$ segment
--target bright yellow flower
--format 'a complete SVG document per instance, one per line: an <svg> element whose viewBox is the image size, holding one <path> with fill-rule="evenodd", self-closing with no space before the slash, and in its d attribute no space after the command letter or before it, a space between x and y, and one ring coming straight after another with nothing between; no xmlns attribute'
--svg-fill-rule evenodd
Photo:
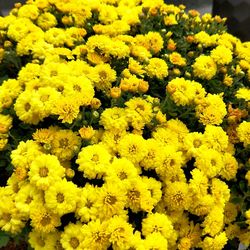
<svg viewBox="0 0 250 250"><path fill-rule="evenodd" d="M98 145L89 145L91 146L83 147L78 155L78 159L76 161L77 164L79 164L79 168L78 169L83 172L85 177L90 179L101 178L103 174L108 170L106 169L111 167L110 166L111 156L104 146Z"/></svg>
<svg viewBox="0 0 250 250"><path fill-rule="evenodd" d="M82 249L83 245L83 243L86 237L82 230L83 225L80 223L72 224L74 223L69 223L68 225L64 227L64 230L62 234L61 233L61 238L60 242L61 242L63 248L66 249L72 250L77 249Z"/></svg>
<svg viewBox="0 0 250 250"><path fill-rule="evenodd" d="M191 204L191 198L189 194L189 187L187 183L178 181L175 181L175 182L167 184L164 194L164 199L169 209L174 210L187 210Z"/></svg>
<svg viewBox="0 0 250 250"><path fill-rule="evenodd" d="M193 72L195 76L200 78L203 79L209 80L213 78L216 74L217 70L217 67L214 61L211 57L205 55L201 55L197 58L196 58L195 62L193 65Z"/></svg>
<svg viewBox="0 0 250 250"><path fill-rule="evenodd" d="M124 218L117 216L113 216L108 222L107 233L110 234L109 242L112 243L113 248L116 249L123 249L128 245L131 240L133 236L133 229L132 225L125 220L124 219Z"/></svg>
<svg viewBox="0 0 250 250"><path fill-rule="evenodd" d="M126 134L120 141L118 147L118 151L121 157L124 157L130 160L132 163L137 164L144 158L147 152L147 150L145 146L144 147L145 142L143 138L143 137L140 136L135 134Z"/></svg>
<svg viewBox="0 0 250 250"><path fill-rule="evenodd" d="M108 108L103 111L100 118L100 124L103 125L106 130L126 130L128 126L128 122L127 122L125 110L122 108L115 107L113 108Z"/></svg>
<svg viewBox="0 0 250 250"><path fill-rule="evenodd" d="M163 60L158 58L151 58L153 59L149 59L149 63L146 67L147 74L152 78L156 77L157 78L162 79L168 76L168 67L167 63Z"/></svg>
<svg viewBox="0 0 250 250"><path fill-rule="evenodd" d="M45 192L45 203L47 207L55 212L61 216L68 213L74 212L76 208L76 204L78 200L78 195L79 193L77 187L74 183L66 181L66 179L63 179L63 180L52 183L49 187Z"/></svg>
<svg viewBox="0 0 250 250"><path fill-rule="evenodd" d="M57 157L53 155L48 155L42 154L44 155L41 155L37 158L31 163L29 173L28 172L30 183L35 185L38 188L42 190L47 190L55 181L59 181L63 176L64 178L65 170L61 165Z"/></svg>
<svg viewBox="0 0 250 250"><path fill-rule="evenodd" d="M250 144L250 122L244 121L237 127L237 134L240 141L243 142L243 143L245 147Z"/></svg>
<svg viewBox="0 0 250 250"><path fill-rule="evenodd" d="M31 224L34 229L38 232L42 233L46 233L55 232L57 227L61 225L61 223L59 215L50 210L49 210L46 208L41 204L35 204L37 205L31 207L30 214Z"/></svg>
<svg viewBox="0 0 250 250"><path fill-rule="evenodd" d="M51 147L51 152L59 158L57 159L63 160L63 161L72 159L77 152L78 154L78 152L80 148L81 140L79 136L74 132L70 130L58 130L54 135L53 142L52 140Z"/></svg>

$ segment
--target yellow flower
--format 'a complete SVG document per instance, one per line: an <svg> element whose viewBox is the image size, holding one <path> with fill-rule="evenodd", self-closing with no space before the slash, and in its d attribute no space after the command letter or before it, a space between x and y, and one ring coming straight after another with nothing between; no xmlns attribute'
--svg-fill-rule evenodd
<svg viewBox="0 0 250 250"><path fill-rule="evenodd" d="M192 132L187 134L184 139L184 144L183 146L185 150L188 157L195 157L201 146L204 145L204 135L202 133L196 132Z"/></svg>
<svg viewBox="0 0 250 250"><path fill-rule="evenodd" d="M189 194L189 187L187 183L178 181L175 181L175 182L167 184L164 194L164 199L169 209L174 210L187 210L191 204L191 198Z"/></svg>
<svg viewBox="0 0 250 250"><path fill-rule="evenodd" d="M59 115L58 119L63 121L61 122L63 123L67 123L71 124L72 123L74 119L76 119L79 113L80 109L79 110L79 105L75 100L73 101L71 97L68 98L67 97L61 98L55 102L52 111L52 113L56 115Z"/></svg>
<svg viewBox="0 0 250 250"><path fill-rule="evenodd" d="M108 108L103 111L100 118L100 124L103 125L106 130L126 130L128 126L128 123L126 119L126 114L124 109L122 108L115 107L113 108Z"/></svg>
<svg viewBox="0 0 250 250"><path fill-rule="evenodd" d="M249 187L250 185L250 171L247 171L247 172L245 176L246 181L247 179L248 185Z"/></svg>
<svg viewBox="0 0 250 250"><path fill-rule="evenodd" d="M43 198L43 195L41 191L39 190L34 186L29 183L25 183L25 184L21 186L19 191L18 192L15 197L15 204L20 213L26 216L29 216L30 211L30 207L36 205L40 203Z"/></svg>
<svg viewBox="0 0 250 250"><path fill-rule="evenodd" d="M36 125L46 117L46 114L44 110L44 106L42 101L40 100L39 96L36 92L32 91L25 91L19 95L14 106L14 108L19 119L26 123Z"/></svg>
<svg viewBox="0 0 250 250"><path fill-rule="evenodd" d="M138 213L136 212L143 210L141 211L151 212L153 208L155 201L156 200L152 199L151 194L146 183L144 182L138 177L137 179L132 179L129 184L126 188L127 192L126 193L126 198L127 200L126 207L129 207L133 212Z"/></svg>
<svg viewBox="0 0 250 250"><path fill-rule="evenodd" d="M226 244L228 239L227 240L226 234L225 232L221 232L213 238L208 236L206 236L202 243L202 249L207 250L211 249L216 250L222 250Z"/></svg>
<svg viewBox="0 0 250 250"><path fill-rule="evenodd" d="M152 104L146 100L143 99L139 97L135 97L133 98L132 98L128 101L125 104L127 108L125 109L127 116L127 118L134 128L136 129L136 125L135 127L137 116L141 122L146 124L150 122L153 116Z"/></svg>
<svg viewBox="0 0 250 250"><path fill-rule="evenodd" d="M203 233L204 235L208 234L212 236L213 237L221 231L223 227L224 219L223 209L222 209L219 207L214 207L206 217L203 223L202 222L203 229Z"/></svg>
<svg viewBox="0 0 250 250"><path fill-rule="evenodd" d="M89 140L94 136L95 132L95 131L92 126L85 126L79 129L81 130L78 131L82 139L87 140Z"/></svg>
<svg viewBox="0 0 250 250"><path fill-rule="evenodd" d="M192 177L190 180L190 182L189 186L192 193L197 196L201 196L201 197L206 195L207 194L208 186L208 179L206 175L201 171L198 169L196 168L191 171Z"/></svg>
<svg viewBox="0 0 250 250"><path fill-rule="evenodd" d="M57 227L61 225L61 223L59 215L54 213L53 211L49 210L46 208L41 204L35 204L37 205L31 207L30 214L31 224L34 229L38 232L42 233L46 233L55 232Z"/></svg>
<svg viewBox="0 0 250 250"><path fill-rule="evenodd" d="M107 222L101 222L98 218L97 220L91 221L87 224L84 225L82 229L82 232L85 237L85 239L83 242L83 246L88 249L91 250L99 249L102 250L107 250L110 245L109 238L110 236L107 231L107 226L108 226Z"/></svg>
<svg viewBox="0 0 250 250"><path fill-rule="evenodd" d="M215 76L217 71L217 67L213 59L209 56L203 55L201 55L197 58L196 58L195 62L192 67L193 67L193 70L194 76L198 77L202 79L210 80L211 79Z"/></svg>
<svg viewBox="0 0 250 250"><path fill-rule="evenodd" d="M144 145L145 143L144 139L140 136L135 134L127 134L121 139L118 145L118 151L121 157L124 157L131 161L132 163L137 164L144 158L147 152L147 150Z"/></svg>
<svg viewBox="0 0 250 250"><path fill-rule="evenodd" d="M30 19L21 17L19 18L18 18L11 23L8 29L7 36L12 39L17 42L18 42L23 38L27 36L28 34L38 30L40 29L32 23Z"/></svg>
<svg viewBox="0 0 250 250"><path fill-rule="evenodd" d="M215 201L218 206L224 207L225 203L229 201L230 197L230 190L227 184L219 179L217 178L213 178L212 180L212 184L210 188Z"/></svg>
<svg viewBox="0 0 250 250"><path fill-rule="evenodd" d="M47 190L55 181L59 181L63 176L64 178L65 170L61 165L57 157L53 155L48 155L42 154L44 155L41 155L37 158L31 163L29 172L28 172L30 183L35 185L38 188L42 190Z"/></svg>
<svg viewBox="0 0 250 250"><path fill-rule="evenodd" d="M200 122L205 125L220 125L223 121L223 119L227 113L226 106L221 95L211 94L209 93L204 99L200 101L200 102L196 107L196 115L199 119Z"/></svg>
<svg viewBox="0 0 250 250"><path fill-rule="evenodd" d="M57 25L57 21L56 17L52 14L48 12L44 12L46 13L42 13L38 18L37 21L37 25L43 29L43 30L47 30L51 28L56 26Z"/></svg>
<svg viewBox="0 0 250 250"><path fill-rule="evenodd" d="M205 147L202 147L197 154L196 158L195 159L195 164L193 164L210 178L217 176L220 172L224 165L223 163L222 156L219 152L213 149L209 149Z"/></svg>
<svg viewBox="0 0 250 250"><path fill-rule="evenodd" d="M170 54L169 57L170 62L175 65L181 66L181 67L186 65L186 59L182 57L179 53L175 52L174 52Z"/></svg>
<svg viewBox="0 0 250 250"><path fill-rule="evenodd" d="M163 39L159 32L154 32L150 31L145 35L146 43L146 47L151 53L156 54L160 52L163 47Z"/></svg>
<svg viewBox="0 0 250 250"><path fill-rule="evenodd" d="M161 144L156 140L151 138L145 141L145 146L147 150L147 153L143 159L140 163L140 167L141 166L146 170L152 169L156 169L161 167L163 162L163 157L164 153L161 150Z"/></svg>
<svg viewBox="0 0 250 250"><path fill-rule="evenodd" d="M175 147L171 145L164 145L166 146L162 147L163 151L161 155L161 163L160 165L156 164L156 173L164 180L172 180L176 178L180 178L184 177L184 181L185 180L185 176L181 168L183 166L184 160L182 156L182 153L177 151Z"/></svg>
<svg viewBox="0 0 250 250"><path fill-rule="evenodd" d="M3 134L8 132L12 126L12 120L13 120L11 116L10 115L6 115L0 114L0 134Z"/></svg>
<svg viewBox="0 0 250 250"><path fill-rule="evenodd" d="M100 64L96 66L95 65L94 72L92 73L96 74L95 87L100 90L106 90L111 88L112 86L112 81L113 83L116 79L116 71L112 69L110 65L108 64Z"/></svg>
<svg viewBox="0 0 250 250"><path fill-rule="evenodd" d="M167 27L168 26L179 24L178 23L176 19L176 15L172 14L168 14L170 15L166 15L164 18L164 23Z"/></svg>
<svg viewBox="0 0 250 250"><path fill-rule="evenodd" d="M89 184L86 184L81 190L80 188L79 195L82 198L80 198L77 204L75 213L76 213L77 218L81 219L79 220L85 223L90 221L91 220L96 220L96 219L98 216L98 210L96 206L93 205L97 202L98 192L98 188L93 186Z"/></svg>
<svg viewBox="0 0 250 250"><path fill-rule="evenodd" d="M250 89L248 88L246 88L242 87L244 88L239 88L237 91L235 96L239 99L243 99L247 101L250 101Z"/></svg>
<svg viewBox="0 0 250 250"><path fill-rule="evenodd" d="M232 54L231 50L224 46L220 45L216 47L216 48L211 51L211 58L218 64L224 65L229 64L232 60Z"/></svg>
<svg viewBox="0 0 250 250"><path fill-rule="evenodd" d="M77 249L79 250L82 249L84 241L86 237L84 233L82 231L83 225L80 223L72 224L74 223L69 223L68 225L64 227L64 230L61 235L61 239L60 241L64 249L72 250Z"/></svg>
<svg viewBox="0 0 250 250"><path fill-rule="evenodd" d="M89 145L91 146L83 147L78 155L78 159L76 161L77 165L78 163L79 165L78 169L83 172L85 177L90 179L101 178L110 166L111 156L104 146L98 145Z"/></svg>
<svg viewBox="0 0 250 250"><path fill-rule="evenodd" d="M179 106L180 105L184 106L185 105L190 105L194 101L196 93L195 94L196 91L191 81L187 80L186 80L183 78L175 78L168 83L166 87L166 91L170 94L175 103Z"/></svg>
<svg viewBox="0 0 250 250"><path fill-rule="evenodd" d="M78 191L77 187L74 183L69 181L69 182L64 179L63 180L52 183L49 187L45 192L45 203L47 207L55 212L61 216L68 213L74 212L76 207L76 204L78 200Z"/></svg>
<svg viewBox="0 0 250 250"><path fill-rule="evenodd" d="M26 219L23 214L20 213L16 207L14 202L12 196L6 193L7 190L4 190L4 191L0 189L1 198L0 209L0 227L2 231L8 232L12 234L17 234L21 232L25 225L25 221L24 220Z"/></svg>
<svg viewBox="0 0 250 250"><path fill-rule="evenodd" d="M230 224L230 223L234 222L238 214L238 212L237 205L230 202L228 202L225 204L224 213L224 221L226 224Z"/></svg>
<svg viewBox="0 0 250 250"><path fill-rule="evenodd" d="M61 28L59 28L53 27L46 31L44 35L45 41L57 47L62 46L63 46L66 40L66 35L65 31Z"/></svg>
<svg viewBox="0 0 250 250"><path fill-rule="evenodd" d="M28 241L33 248L42 250L43 249L56 249L57 245L56 245L60 238L60 234L58 232L48 233L41 233L34 230L30 232L28 236Z"/></svg>
<svg viewBox="0 0 250 250"><path fill-rule="evenodd" d="M147 74L152 78L156 77L157 78L162 79L168 76L168 67L167 63L163 60L158 58L151 58L153 59L149 59L149 63L146 67Z"/></svg>
<svg viewBox="0 0 250 250"><path fill-rule="evenodd" d="M98 191L98 194L96 202L93 206L97 208L97 216L102 220L108 219L115 215L123 214L123 210L125 206L126 197L123 194L124 190L121 185L113 183L104 184Z"/></svg>
<svg viewBox="0 0 250 250"><path fill-rule="evenodd" d="M244 146L247 147L250 143L250 122L244 121L237 127L237 134L240 141L243 142Z"/></svg>
<svg viewBox="0 0 250 250"><path fill-rule="evenodd" d="M36 5L28 4L24 4L26 5L21 6L19 10L18 11L18 17L27 18L31 19L32 20L36 20L39 15L39 10Z"/></svg>
<svg viewBox="0 0 250 250"><path fill-rule="evenodd" d="M63 160L63 161L72 159L74 156L79 150L80 149L81 141L80 137L74 132L70 130L58 130L54 135L54 139L53 137L51 152L59 158L57 159Z"/></svg>
<svg viewBox="0 0 250 250"><path fill-rule="evenodd" d="M165 237L161 234L157 232L153 232L152 234L149 234L138 249L143 250L149 250L153 248L157 249L158 250L164 250L168 249L168 242Z"/></svg>
<svg viewBox="0 0 250 250"><path fill-rule="evenodd" d="M160 203L160 201L162 197L162 192L161 190L162 186L161 182L158 181L153 178L149 177L151 178L146 177L142 177L142 181L147 185L147 189L150 191L151 197L154 200L153 205L156 206L159 201Z"/></svg>
<svg viewBox="0 0 250 250"><path fill-rule="evenodd" d="M224 76L223 83L223 84L230 87L231 85L232 87L233 81L233 77L232 77L227 74Z"/></svg>
<svg viewBox="0 0 250 250"><path fill-rule="evenodd" d="M106 181L109 183L117 182L118 183L124 184L124 185L129 183L129 181L138 177L138 171L137 169L132 162L125 158L114 158L110 168L110 171L108 172L106 177L104 177L105 181Z"/></svg>
<svg viewBox="0 0 250 250"><path fill-rule="evenodd" d="M159 233L167 239L171 238L174 231L174 228L171 221L168 217L167 215L160 213L150 213L142 222L142 234L146 237L152 233L156 232Z"/></svg>
<svg viewBox="0 0 250 250"><path fill-rule="evenodd" d="M214 149L220 152L224 152L228 148L229 140L228 142L228 137L225 131L220 127L211 125L207 125L205 128L204 137L204 141L203 139L204 144L206 147Z"/></svg>
<svg viewBox="0 0 250 250"><path fill-rule="evenodd" d="M12 150L11 155L11 161L15 168L19 167L29 169L30 166L33 161L34 160L39 156L42 154L42 148L35 142L31 140L27 140L26 142L22 141L19 144L15 150Z"/></svg>
<svg viewBox="0 0 250 250"><path fill-rule="evenodd" d="M111 243L114 249L123 249L128 245L131 240L133 236L133 229L132 225L127 222L123 217L117 216L113 216L108 222L107 233L110 234L109 242Z"/></svg>
<svg viewBox="0 0 250 250"><path fill-rule="evenodd" d="M236 177L237 172L239 167L238 163L235 157L228 153L224 153L223 158L224 165L220 173L220 174L224 179L229 180L230 180Z"/></svg>
<svg viewBox="0 0 250 250"><path fill-rule="evenodd" d="M105 131L104 131L101 139L103 144L106 146L111 153L116 153L118 152L118 148L120 140L128 133L124 130L107 130Z"/></svg>

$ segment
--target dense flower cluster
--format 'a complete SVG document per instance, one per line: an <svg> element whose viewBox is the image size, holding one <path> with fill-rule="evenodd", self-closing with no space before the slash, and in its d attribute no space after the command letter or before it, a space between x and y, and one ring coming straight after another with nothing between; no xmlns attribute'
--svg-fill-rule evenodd
<svg viewBox="0 0 250 250"><path fill-rule="evenodd" d="M27 240L32 248L39 250L74 249L116 249L157 250L176 249L185 250L198 248L220 250L227 246L234 250L240 241L248 246L250 242L250 120L250 43L241 41L226 32L224 19L206 14L202 16L195 10L184 12L185 7L166 4L160 0L29 0L25 5L17 4L8 16L0 18L0 165L1 169L0 192L0 229L13 239L18 235Z"/></svg>

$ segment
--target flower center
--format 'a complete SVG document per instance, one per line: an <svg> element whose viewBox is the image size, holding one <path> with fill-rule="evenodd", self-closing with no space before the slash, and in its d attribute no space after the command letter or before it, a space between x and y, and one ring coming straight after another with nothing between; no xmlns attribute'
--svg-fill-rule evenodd
<svg viewBox="0 0 250 250"><path fill-rule="evenodd" d="M93 155L91 160L95 162L98 162L99 160L99 156L96 154Z"/></svg>
<svg viewBox="0 0 250 250"><path fill-rule="evenodd" d="M39 173L40 177L47 177L48 175L49 170L48 169L47 167L42 167L39 169Z"/></svg>
<svg viewBox="0 0 250 250"><path fill-rule="evenodd" d="M70 245L73 247L71 248L75 248L74 249L78 247L80 242L79 241L76 237L72 237L70 240Z"/></svg>
<svg viewBox="0 0 250 250"><path fill-rule="evenodd" d="M44 215L44 216L41 220L41 224L42 226L46 226L50 224L51 223L51 219L49 215L48 214Z"/></svg>
<svg viewBox="0 0 250 250"><path fill-rule="evenodd" d="M63 203L64 201L64 194L62 193L58 193L56 197L57 199L58 204L59 203Z"/></svg>
<svg viewBox="0 0 250 250"><path fill-rule="evenodd" d="M3 213L2 217L4 221L9 222L11 219L11 214L9 213Z"/></svg>
<svg viewBox="0 0 250 250"><path fill-rule="evenodd" d="M26 103L24 106L25 111L28 112L30 110L31 106L29 103Z"/></svg>
<svg viewBox="0 0 250 250"><path fill-rule="evenodd" d="M104 201L105 204L112 205L115 203L116 203L117 199L116 197L108 194L105 198Z"/></svg>
<svg viewBox="0 0 250 250"><path fill-rule="evenodd" d="M124 172L120 172L119 175L120 180L123 180L128 178L127 174Z"/></svg>

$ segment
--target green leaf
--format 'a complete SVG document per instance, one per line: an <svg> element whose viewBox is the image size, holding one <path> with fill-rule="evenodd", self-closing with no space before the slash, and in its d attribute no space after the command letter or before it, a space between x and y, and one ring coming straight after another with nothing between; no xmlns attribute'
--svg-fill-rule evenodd
<svg viewBox="0 0 250 250"><path fill-rule="evenodd" d="M0 232L0 247L4 247L7 246L8 243L10 238L5 232Z"/></svg>
<svg viewBox="0 0 250 250"><path fill-rule="evenodd" d="M242 198L238 197L235 197L231 199L231 202L235 204L240 204L242 202Z"/></svg>

